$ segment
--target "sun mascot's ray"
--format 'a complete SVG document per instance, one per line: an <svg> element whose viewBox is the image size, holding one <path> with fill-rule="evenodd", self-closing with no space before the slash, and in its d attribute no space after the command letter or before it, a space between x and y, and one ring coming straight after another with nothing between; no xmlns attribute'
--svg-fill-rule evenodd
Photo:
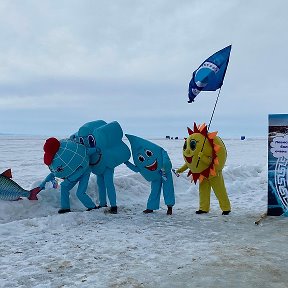
<svg viewBox="0 0 288 288"><path fill-rule="evenodd" d="M210 192L212 187L219 201L221 207L223 211L230 211L231 208L224 183L222 172L227 156L227 151L224 143L217 135L218 132L208 132L206 123L198 126L194 122L194 129L187 128L189 136L186 139L183 148L183 156L185 163L182 167L177 170L178 173L181 173L188 169L189 171L187 176L191 176L191 180L196 184L199 179L200 201L200 211L204 213L209 211L210 205Z"/></svg>

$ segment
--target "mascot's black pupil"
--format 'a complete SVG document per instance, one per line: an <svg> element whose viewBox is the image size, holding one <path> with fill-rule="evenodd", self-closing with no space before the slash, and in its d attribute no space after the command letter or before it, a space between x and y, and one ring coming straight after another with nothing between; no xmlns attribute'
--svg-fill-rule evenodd
<svg viewBox="0 0 288 288"><path fill-rule="evenodd" d="M139 161L142 162L146 159L141 155L139 156L138 157Z"/></svg>
<svg viewBox="0 0 288 288"><path fill-rule="evenodd" d="M96 142L94 136L93 135L89 135L88 138L89 146L93 148L94 147L96 146Z"/></svg>
<svg viewBox="0 0 288 288"><path fill-rule="evenodd" d="M190 143L190 147L193 151L197 148L196 147L197 142L195 140L191 140Z"/></svg>
<svg viewBox="0 0 288 288"><path fill-rule="evenodd" d="M149 150L146 150L146 154L149 158L150 157L154 154Z"/></svg>
<svg viewBox="0 0 288 288"><path fill-rule="evenodd" d="M187 145L186 140L183 146L183 150L186 150L187 149Z"/></svg>
<svg viewBox="0 0 288 288"><path fill-rule="evenodd" d="M79 140L82 145L84 145L84 140L81 136L79 139Z"/></svg>

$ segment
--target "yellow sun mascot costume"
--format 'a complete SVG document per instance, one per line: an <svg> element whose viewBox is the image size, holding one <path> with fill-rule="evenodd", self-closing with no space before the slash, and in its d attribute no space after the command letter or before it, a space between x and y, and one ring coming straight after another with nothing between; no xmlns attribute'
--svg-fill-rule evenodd
<svg viewBox="0 0 288 288"><path fill-rule="evenodd" d="M188 128L189 137L185 141L183 148L183 156L185 164L175 172L182 173L189 168L188 177L189 175L196 185L197 180L199 180L199 204L200 206L198 211L196 211L197 214L208 213L210 208L210 198L211 188L212 188L219 202L220 207L222 211L222 215L228 215L231 211L231 207L225 186L222 172L227 156L227 150L221 138L217 136L217 132L208 133L206 124L197 127L196 123L194 123L194 131Z"/></svg>

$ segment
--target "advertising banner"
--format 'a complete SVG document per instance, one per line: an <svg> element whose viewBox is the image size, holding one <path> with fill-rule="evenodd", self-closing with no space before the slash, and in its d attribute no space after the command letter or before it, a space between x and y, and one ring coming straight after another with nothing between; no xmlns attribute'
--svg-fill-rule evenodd
<svg viewBox="0 0 288 288"><path fill-rule="evenodd" d="M274 216L279 216L281 215L288 216L288 114L270 114L269 117L268 150L268 208L267 215Z"/></svg>

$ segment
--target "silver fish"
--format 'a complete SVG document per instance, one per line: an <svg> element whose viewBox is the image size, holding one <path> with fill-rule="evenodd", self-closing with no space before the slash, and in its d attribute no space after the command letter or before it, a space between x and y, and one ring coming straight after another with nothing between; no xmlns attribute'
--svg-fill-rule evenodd
<svg viewBox="0 0 288 288"><path fill-rule="evenodd" d="M39 186L29 191L24 189L10 178L12 178L11 168L0 174L0 200L13 201L21 199L21 197L26 197L30 200L38 200L37 195L41 190Z"/></svg>

